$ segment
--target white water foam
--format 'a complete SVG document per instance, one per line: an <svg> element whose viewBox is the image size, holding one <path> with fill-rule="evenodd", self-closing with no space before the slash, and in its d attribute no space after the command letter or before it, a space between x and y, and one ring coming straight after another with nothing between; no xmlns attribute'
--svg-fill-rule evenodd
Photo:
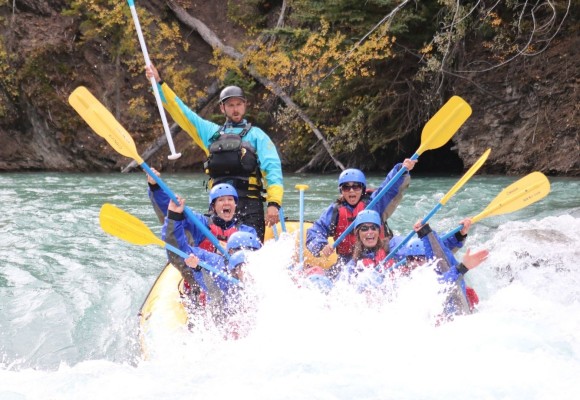
<svg viewBox="0 0 580 400"><path fill-rule="evenodd" d="M178 333L165 338L152 359L132 365L100 360L87 360L72 366L62 365L56 372L24 369L14 373L7 364L0 368L0 398L5 399L155 399L159 398L258 399L568 399L580 399L580 304L578 259L580 246L580 220L564 215L523 222L507 222L483 242L471 237L476 248L488 248L492 254L483 264L467 275L468 282L478 291L481 300L476 313L436 327L432 320L438 296L429 271L423 270L399 284L395 299L369 298L350 288L339 286L327 296L314 288L296 286L287 272L292 256L293 240L285 237L269 243L250 260L254 285L248 289L257 300L254 327L243 339L226 341L215 331L197 331L192 334Z"/></svg>

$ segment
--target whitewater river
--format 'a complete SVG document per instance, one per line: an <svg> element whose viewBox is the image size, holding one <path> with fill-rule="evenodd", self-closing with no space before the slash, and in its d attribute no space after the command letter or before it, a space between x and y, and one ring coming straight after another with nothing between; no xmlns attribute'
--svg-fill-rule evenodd
<svg viewBox="0 0 580 400"><path fill-rule="evenodd" d="M211 332L172 335L161 342L149 360L141 360L136 314L165 261L165 251L157 246L135 246L101 231L97 217L103 203L109 202L139 217L157 234L161 228L148 201L144 174L120 174L0 173L0 399L359 399L579 399L580 390L580 180L550 178L552 190L546 198L518 212L484 219L472 228L466 247L490 249L489 259L465 277L481 297L478 312L435 328L433 321L433 287L421 276L406 282L392 301L376 307L349 290L327 296L313 289L290 284L286 268L293 241L287 240L267 244L253 266L260 297L255 325L246 339L225 341ZM461 218L479 213L504 188L517 177L474 177L431 220L431 226L440 233L455 227ZM389 224L397 233L406 235L415 221L429 212L459 177L416 177ZM288 218L297 219L299 207L295 183L307 183L305 218L313 221L337 195L336 176L302 176L290 175L286 177L285 211ZM201 174L174 175L162 176L167 184L196 210L205 210L208 202ZM380 184L381 176L371 176L370 186Z"/></svg>

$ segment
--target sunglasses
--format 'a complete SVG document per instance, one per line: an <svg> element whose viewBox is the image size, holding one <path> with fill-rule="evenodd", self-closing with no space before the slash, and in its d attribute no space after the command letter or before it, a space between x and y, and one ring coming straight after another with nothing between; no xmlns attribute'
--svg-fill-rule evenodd
<svg viewBox="0 0 580 400"><path fill-rule="evenodd" d="M345 192L349 192L351 190L355 190L353 191L357 192L362 190L362 184L360 184L356 183L358 184L346 185L346 184L341 186L341 191Z"/></svg>
<svg viewBox="0 0 580 400"><path fill-rule="evenodd" d="M360 231L365 232L369 230L376 231L380 230L378 229L380 228L376 225L372 224L373 225L363 225L358 228Z"/></svg>
<svg viewBox="0 0 580 400"><path fill-rule="evenodd" d="M231 248L227 253L231 255L238 251L245 250L252 251L256 251L260 249L252 247L248 247L242 246L244 247L239 247Z"/></svg>

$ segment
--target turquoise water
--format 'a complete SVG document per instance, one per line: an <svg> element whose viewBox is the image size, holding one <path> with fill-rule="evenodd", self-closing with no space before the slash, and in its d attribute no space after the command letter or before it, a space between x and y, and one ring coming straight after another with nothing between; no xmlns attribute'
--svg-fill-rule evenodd
<svg viewBox="0 0 580 400"><path fill-rule="evenodd" d="M473 227L467 247L490 249L490 258L466 277L481 297L479 312L435 329L428 317L428 290L420 286L420 277L391 304L380 309L362 306L359 300L345 295L331 304L305 289L298 293L283 280L284 254L291 251L290 240L266 246L262 263L268 270L257 284L264 290L262 313L255 330L247 339L226 342L216 337L191 335L169 340L172 346L152 360L141 361L137 333L137 312L164 262L164 250L156 246L135 246L103 233L97 220L101 205L107 201L137 216L157 234L161 226L148 203L144 174L81 174L33 173L25 174L0 174L0 331L0 399L173 398L347 399L464 399L575 399L580 397L580 296L580 179L550 179L552 188L548 197L518 212L484 219ZM461 218L478 214L499 192L517 178L475 176L429 222L440 233L455 227ZM428 213L459 177L416 177L389 224L399 235L408 233L414 222ZM337 194L336 176L286 175L285 213L288 218L297 219L299 207L296 183L311 185L305 196L305 218L313 221ZM162 177L175 193L182 194L193 209L205 210L208 202L201 174L173 174ZM381 176L369 176L369 187L380 184Z"/></svg>

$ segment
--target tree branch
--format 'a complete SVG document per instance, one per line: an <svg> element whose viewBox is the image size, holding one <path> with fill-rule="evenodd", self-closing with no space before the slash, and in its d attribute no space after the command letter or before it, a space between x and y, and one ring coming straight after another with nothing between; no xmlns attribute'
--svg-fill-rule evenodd
<svg viewBox="0 0 580 400"><path fill-rule="evenodd" d="M287 6L287 0L283 0L280 13L276 26L277 29L283 27L284 25L285 13Z"/></svg>
<svg viewBox="0 0 580 400"><path fill-rule="evenodd" d="M340 161L334 157L332 150L330 146L320 131L301 108L289 97L277 83L259 74L252 65L248 65L247 70L250 75L279 98L303 120L310 128L315 135L322 143L324 147L336 166L342 170L346 169ZM202 38L207 43L214 49L218 49L241 64L244 60L244 55L233 48L224 44L203 22L192 16L184 9L177 4L172 0L167 0L167 4L181 22L198 32Z"/></svg>

